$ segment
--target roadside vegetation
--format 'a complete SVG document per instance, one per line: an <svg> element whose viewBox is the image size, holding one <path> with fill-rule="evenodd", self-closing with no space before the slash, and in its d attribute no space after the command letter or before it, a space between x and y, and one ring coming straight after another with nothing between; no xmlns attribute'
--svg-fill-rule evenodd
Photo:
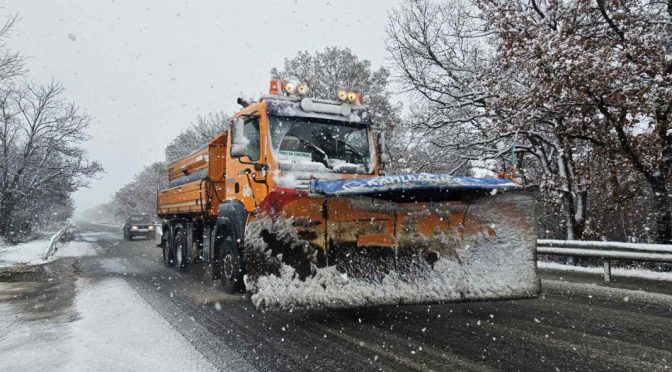
<svg viewBox="0 0 672 372"><path fill-rule="evenodd" d="M87 181L101 174L103 170L98 162L90 160L83 145L88 138L86 131L92 120L75 104L67 100L64 87L56 81L41 83L32 81L24 64L24 58L18 53L9 50L3 41L9 36L17 17L10 17L0 30L0 242L12 243L33 238L36 232L55 222L66 220L71 217L74 209L71 194L79 188L87 186Z"/></svg>

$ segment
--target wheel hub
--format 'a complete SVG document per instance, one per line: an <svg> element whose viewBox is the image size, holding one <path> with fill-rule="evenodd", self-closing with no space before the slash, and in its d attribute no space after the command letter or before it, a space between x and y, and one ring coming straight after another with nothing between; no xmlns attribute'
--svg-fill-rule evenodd
<svg viewBox="0 0 672 372"><path fill-rule="evenodd" d="M169 254L170 250L168 239L164 239L163 249L163 253L165 262L169 262L170 260Z"/></svg>
<svg viewBox="0 0 672 372"><path fill-rule="evenodd" d="M229 280L232 278L234 270L233 259L231 254L227 253L223 258L222 265L223 275L224 273L223 277Z"/></svg>
<svg viewBox="0 0 672 372"><path fill-rule="evenodd" d="M182 266L182 258L183 260L182 251L183 247L181 242L180 241L177 245L176 250L176 262L179 268L180 267Z"/></svg>

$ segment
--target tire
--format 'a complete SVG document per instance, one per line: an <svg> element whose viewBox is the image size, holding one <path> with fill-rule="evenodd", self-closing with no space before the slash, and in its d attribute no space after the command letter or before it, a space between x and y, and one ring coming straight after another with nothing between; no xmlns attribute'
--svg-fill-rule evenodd
<svg viewBox="0 0 672 372"><path fill-rule="evenodd" d="M174 261L172 249L171 245L170 240L168 237L168 233L164 233L166 234L162 234L161 242L163 254L163 261L165 266L167 267L171 267L174 265Z"/></svg>
<svg viewBox="0 0 672 372"><path fill-rule="evenodd" d="M188 255L187 236L185 228L176 228L174 240L175 244L175 265L179 271L186 271L187 267Z"/></svg>
<svg viewBox="0 0 672 372"><path fill-rule="evenodd" d="M156 233L154 233L156 232L152 233L148 235L147 236L148 239L151 240L155 240L156 238Z"/></svg>
<svg viewBox="0 0 672 372"><path fill-rule="evenodd" d="M127 241L128 240L129 240L127 231L125 228L123 231L123 239Z"/></svg>
<svg viewBox="0 0 672 372"><path fill-rule="evenodd" d="M244 279L244 268L243 259L234 235L229 233L223 240L219 251L220 253L219 266L221 275L221 285L224 291L231 294L243 292L245 290Z"/></svg>

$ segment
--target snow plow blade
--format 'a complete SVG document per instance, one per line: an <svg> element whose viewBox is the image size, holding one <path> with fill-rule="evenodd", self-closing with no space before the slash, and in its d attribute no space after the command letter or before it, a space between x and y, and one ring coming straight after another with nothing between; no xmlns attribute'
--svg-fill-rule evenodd
<svg viewBox="0 0 672 372"><path fill-rule="evenodd" d="M539 280L536 273L534 197L511 182L496 180L481 185L483 180L451 177L450 182L443 181L428 185L419 182L404 180L401 186L383 182L384 187L353 187L353 181L314 182L307 194L288 189L281 190L267 200L262 217L249 224L246 233L246 285L256 308L266 310L283 310L307 308L345 308L369 306L531 298L539 294ZM380 182L385 176L368 179Z"/></svg>

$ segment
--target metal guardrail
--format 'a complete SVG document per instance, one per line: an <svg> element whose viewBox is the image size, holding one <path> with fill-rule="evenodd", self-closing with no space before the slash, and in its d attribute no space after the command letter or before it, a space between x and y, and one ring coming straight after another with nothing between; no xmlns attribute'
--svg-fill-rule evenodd
<svg viewBox="0 0 672 372"><path fill-rule="evenodd" d="M541 239L537 241L537 253L542 254L569 256L577 256L603 258L604 275L604 279L607 283L611 281L611 261L615 259L623 259L636 261L657 262L667 262L672 263L672 245L611 242L559 240Z"/></svg>
<svg viewBox="0 0 672 372"><path fill-rule="evenodd" d="M67 235L72 233L72 228L75 227L71 225L67 225L67 226L60 230L55 234L51 238L49 243L42 257L43 260L47 260L49 256L53 254L57 249L57 244L63 240Z"/></svg>

